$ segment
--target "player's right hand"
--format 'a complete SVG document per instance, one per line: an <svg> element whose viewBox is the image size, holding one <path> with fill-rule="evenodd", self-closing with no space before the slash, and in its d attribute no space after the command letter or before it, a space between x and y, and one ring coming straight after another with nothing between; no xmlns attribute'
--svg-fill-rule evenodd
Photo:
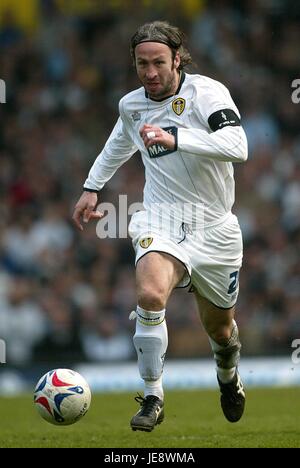
<svg viewBox="0 0 300 468"><path fill-rule="evenodd" d="M97 193L91 192L83 192L81 196L75 206L72 218L73 222L77 228L81 231L83 231L83 227L82 222L87 223L92 219L101 219L104 214L98 211L94 211L98 201L98 197Z"/></svg>

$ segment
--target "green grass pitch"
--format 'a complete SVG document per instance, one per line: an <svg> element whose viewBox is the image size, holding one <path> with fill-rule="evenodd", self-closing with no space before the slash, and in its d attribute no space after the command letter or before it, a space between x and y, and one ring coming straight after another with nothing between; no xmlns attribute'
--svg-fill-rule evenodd
<svg viewBox="0 0 300 468"><path fill-rule="evenodd" d="M32 395L25 395L21 397L0 397L0 447L62 447L147 448L246 447L300 447L300 388L274 388L270 389L248 389L246 411L241 421L234 424L227 422L221 414L218 390L166 391L165 398L166 420L151 433L133 432L129 426L129 420L139 407L133 398L134 394L109 393L93 395L91 408L84 418L73 426L63 427L53 426L41 419L34 407Z"/></svg>

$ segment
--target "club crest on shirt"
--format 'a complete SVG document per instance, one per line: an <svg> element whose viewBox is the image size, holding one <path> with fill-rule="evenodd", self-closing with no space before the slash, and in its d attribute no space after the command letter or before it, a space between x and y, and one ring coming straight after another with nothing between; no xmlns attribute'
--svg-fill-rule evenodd
<svg viewBox="0 0 300 468"><path fill-rule="evenodd" d="M150 246L153 241L153 238L152 237L149 237L141 239L139 243L141 247L146 249L147 248Z"/></svg>
<svg viewBox="0 0 300 468"><path fill-rule="evenodd" d="M182 114L185 108L185 104L186 102L184 98L180 98L180 97L172 101L172 108L173 110L178 116Z"/></svg>

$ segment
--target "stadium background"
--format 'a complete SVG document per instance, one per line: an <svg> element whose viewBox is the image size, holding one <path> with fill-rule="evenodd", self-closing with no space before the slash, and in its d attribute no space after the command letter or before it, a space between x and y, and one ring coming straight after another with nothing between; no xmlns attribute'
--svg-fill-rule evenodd
<svg viewBox="0 0 300 468"><path fill-rule="evenodd" d="M129 54L129 39L139 25L149 20L166 19L182 28L188 37L187 43L196 64L193 70L221 81L229 88L242 114L242 122L249 140L249 161L236 167L236 202L234 208L243 230L245 249L244 264L241 276L237 318L243 345L243 356L291 356L293 339L300 338L300 146L299 117L300 105L292 102L292 81L299 77L300 9L297 2L279 0L257 1L146 0L142 1L42 0L0 0L0 78L6 82L6 102L0 105L0 336L6 343L6 364L1 365L2 383L8 368L32 375L55 366L71 366L75 363L91 363L96 366L136 360L132 343L133 325L127 317L136 304L132 246L129 239L98 240L93 223L78 235L71 223L71 214L90 166L105 142L117 117L118 99L138 85ZM169 348L167 358L211 358L210 348L197 316L193 297L185 290L173 294L168 307ZM137 154L114 176L101 195L101 200L117 203L119 194L128 194L128 204L142 200L143 170Z"/></svg>

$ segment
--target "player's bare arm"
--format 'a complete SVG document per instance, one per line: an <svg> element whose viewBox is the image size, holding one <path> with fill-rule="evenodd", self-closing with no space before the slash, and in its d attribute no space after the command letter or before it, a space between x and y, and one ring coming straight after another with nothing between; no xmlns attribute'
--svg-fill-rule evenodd
<svg viewBox="0 0 300 468"><path fill-rule="evenodd" d="M173 135L164 130L159 127L148 124L145 124L140 130L140 134L144 142L146 149L155 144L159 144L170 150L174 150L176 145L175 138Z"/></svg>
<svg viewBox="0 0 300 468"><path fill-rule="evenodd" d="M98 201L98 197L97 193L93 192L84 191L75 206L73 214L72 219L76 227L81 231L83 231L83 227L82 222L87 223L92 219L101 219L104 214L98 211L94 211Z"/></svg>

